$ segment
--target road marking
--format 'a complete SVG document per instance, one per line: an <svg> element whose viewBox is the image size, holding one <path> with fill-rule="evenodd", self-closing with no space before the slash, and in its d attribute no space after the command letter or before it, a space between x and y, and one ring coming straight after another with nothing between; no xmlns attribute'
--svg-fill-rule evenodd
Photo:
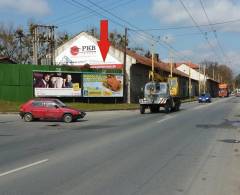
<svg viewBox="0 0 240 195"><path fill-rule="evenodd" d="M170 116L166 117L156 122L159 123L160 123L170 119L175 118L173 116Z"/></svg>
<svg viewBox="0 0 240 195"><path fill-rule="evenodd" d="M48 159L43 159L45 160L38 161L24 166L11 170L0 174L0 177L5 176L9 174L23 170L37 165L44 163L48 161Z"/></svg>

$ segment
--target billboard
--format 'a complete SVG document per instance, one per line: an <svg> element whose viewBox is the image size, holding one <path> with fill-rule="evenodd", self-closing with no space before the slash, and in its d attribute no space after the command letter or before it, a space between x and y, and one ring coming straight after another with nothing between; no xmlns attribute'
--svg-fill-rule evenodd
<svg viewBox="0 0 240 195"><path fill-rule="evenodd" d="M109 74L83 74L83 96L86 97L122 97L123 95L123 75Z"/></svg>
<svg viewBox="0 0 240 195"><path fill-rule="evenodd" d="M37 97L80 97L81 95L81 73L58 72L33 72L33 80L34 96Z"/></svg>
<svg viewBox="0 0 240 195"><path fill-rule="evenodd" d="M56 56L55 60L57 65L81 66L89 65L91 67L89 68L100 69L123 69L123 64L121 60L122 58L119 53L114 53L110 46L110 49L108 53L105 61L103 61L101 53L97 42L98 40L95 38L91 36L86 33L82 32L80 34L64 44L57 49L56 50Z"/></svg>

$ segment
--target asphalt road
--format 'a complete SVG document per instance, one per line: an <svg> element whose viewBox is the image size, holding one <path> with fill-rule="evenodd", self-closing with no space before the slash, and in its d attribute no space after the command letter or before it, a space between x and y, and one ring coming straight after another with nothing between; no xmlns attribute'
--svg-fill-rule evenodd
<svg viewBox="0 0 240 195"><path fill-rule="evenodd" d="M63 195L180 195L240 195L240 141L240 112L240 98L231 97L222 99L217 99L211 104L188 103L183 105L181 111L172 113L167 115L163 113L139 115L139 111L124 111L90 112L85 119L75 123L67 124L60 122L44 122L40 121L28 123L23 122L17 115L0 115L0 195L33 195L38 194Z"/></svg>

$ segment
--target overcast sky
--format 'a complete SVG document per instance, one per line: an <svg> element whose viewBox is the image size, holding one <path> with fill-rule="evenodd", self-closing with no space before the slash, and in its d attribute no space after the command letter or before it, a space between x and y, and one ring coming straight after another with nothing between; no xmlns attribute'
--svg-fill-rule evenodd
<svg viewBox="0 0 240 195"><path fill-rule="evenodd" d="M240 0L89 0L0 0L0 22L7 25L12 24L15 26L22 26L26 31L28 22L31 20L37 23L54 25L58 26L57 31L62 32L66 31L72 34L78 33L92 27L99 27L99 21L105 18L109 19L109 26L110 30L115 30L124 33L124 26L138 31L129 30L130 47L140 46L138 47L150 48L153 43L155 52L157 52L162 60L168 60L169 46L174 49L174 57L175 61L190 61L198 63L204 60L213 60L227 64L233 69L235 74L240 73L240 68L239 64L240 58ZM117 16L118 19L106 11L107 10ZM190 28L179 28L187 25ZM139 31L142 30L151 30L152 31ZM97 6L104 8L104 11ZM210 20L212 25L208 25ZM151 41L152 36L155 41ZM172 27L177 28L179 29L172 29ZM202 9L202 4L205 10ZM120 20L121 17L124 21ZM165 28L170 27L170 29Z"/></svg>

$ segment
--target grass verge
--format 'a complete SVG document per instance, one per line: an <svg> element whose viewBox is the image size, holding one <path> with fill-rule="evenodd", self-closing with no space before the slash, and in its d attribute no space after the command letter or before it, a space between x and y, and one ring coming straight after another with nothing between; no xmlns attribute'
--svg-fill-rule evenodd
<svg viewBox="0 0 240 195"><path fill-rule="evenodd" d="M114 104L92 103L80 103L74 102L76 103L67 103L66 102L67 106L75 108L86 111L99 111L116 110L128 110L137 109L139 108L139 104ZM19 108L22 103L23 102L15 102L0 100L0 112L3 113L14 112L18 112L19 110ZM192 98L190 99L186 99L182 100L182 104L183 103L195 101L198 99L196 98Z"/></svg>
<svg viewBox="0 0 240 195"><path fill-rule="evenodd" d="M94 104L90 103L91 104L85 103L66 103L66 105L70 107L75 108L86 111L95 111L114 110L125 110L138 109L140 105L136 104L104 104L98 103ZM13 102L0 100L0 112L3 113L14 112L18 112L19 110L19 108L22 103L23 102Z"/></svg>

